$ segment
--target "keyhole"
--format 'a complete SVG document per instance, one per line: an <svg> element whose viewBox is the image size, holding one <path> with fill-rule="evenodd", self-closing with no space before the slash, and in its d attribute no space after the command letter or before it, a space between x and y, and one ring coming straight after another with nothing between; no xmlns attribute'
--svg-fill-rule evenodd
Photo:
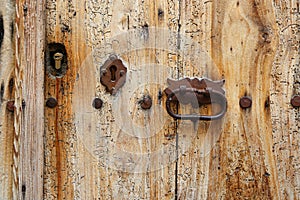
<svg viewBox="0 0 300 200"><path fill-rule="evenodd" d="M116 75L117 67L114 65L113 64L110 68L111 77L111 81L116 81Z"/></svg>

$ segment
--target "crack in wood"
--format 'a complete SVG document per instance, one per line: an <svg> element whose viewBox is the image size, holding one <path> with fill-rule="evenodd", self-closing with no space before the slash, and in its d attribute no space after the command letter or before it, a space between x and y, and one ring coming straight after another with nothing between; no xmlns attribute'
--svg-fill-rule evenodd
<svg viewBox="0 0 300 200"><path fill-rule="evenodd" d="M2 46L4 35L4 29L3 16L4 15L0 14L0 51Z"/></svg>

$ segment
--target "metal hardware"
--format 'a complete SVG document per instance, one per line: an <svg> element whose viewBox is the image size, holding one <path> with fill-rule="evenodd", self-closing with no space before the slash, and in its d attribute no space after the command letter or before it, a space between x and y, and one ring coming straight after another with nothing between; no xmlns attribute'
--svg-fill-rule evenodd
<svg viewBox="0 0 300 200"><path fill-rule="evenodd" d="M103 105L103 101L99 98L95 98L93 101L92 106L96 109L101 109Z"/></svg>
<svg viewBox="0 0 300 200"><path fill-rule="evenodd" d="M57 100L55 98L51 97L49 98L48 98L46 102L46 106L50 108L55 108L58 104Z"/></svg>
<svg viewBox="0 0 300 200"><path fill-rule="evenodd" d="M227 108L227 101L225 95L224 97L225 92L222 88L226 80L216 81L212 81L208 79L204 78L205 79L198 79L196 78L192 79L187 78L176 81L169 79L168 80L169 87L163 91L167 94L166 106L168 114L172 117L176 119L196 121L197 120L206 120L204 121L216 120L222 118L226 112ZM174 102L179 103L184 105L191 104L195 108L200 107L203 105L216 103L220 105L222 110L218 113L214 115L207 115L185 114L183 115L179 114L175 114L171 109L171 103Z"/></svg>
<svg viewBox="0 0 300 200"><path fill-rule="evenodd" d="M294 95L291 100L291 102L292 106L296 108L299 107L300 107L300 95Z"/></svg>
<svg viewBox="0 0 300 200"><path fill-rule="evenodd" d="M142 109L147 110L151 108L152 106L152 98L148 95L145 96L144 95L141 101L139 101L139 102L141 106Z"/></svg>
<svg viewBox="0 0 300 200"><path fill-rule="evenodd" d="M15 108L15 101L13 100L9 101L8 101L6 106L8 111L13 112L14 112ZM24 109L26 105L26 103L23 99L22 102L21 106L22 104L22 109Z"/></svg>
<svg viewBox="0 0 300 200"><path fill-rule="evenodd" d="M123 86L126 81L126 77L127 69L123 64L122 61L115 56L111 56L104 64L101 68L101 76L100 80L102 84L106 87L107 92L112 93L110 94L115 95L119 89Z"/></svg>
<svg viewBox="0 0 300 200"><path fill-rule="evenodd" d="M52 77L60 78L62 77L66 74L68 66L68 62L67 58L68 58L66 50L66 46L65 48L64 44L58 43L51 43L49 44L48 44L45 54L46 72Z"/></svg>
<svg viewBox="0 0 300 200"><path fill-rule="evenodd" d="M14 106L15 102L16 101L11 100L13 101L8 101L6 107L7 105L7 110L11 112L14 112L15 108L15 104Z"/></svg>
<svg viewBox="0 0 300 200"><path fill-rule="evenodd" d="M245 97L240 98L239 104L241 108L246 109L251 107L252 105L252 98L248 96L243 96Z"/></svg>
<svg viewBox="0 0 300 200"><path fill-rule="evenodd" d="M58 52L54 54L53 58L55 61L55 67L56 69L60 69L61 67L61 63L63 58L63 54L59 52Z"/></svg>

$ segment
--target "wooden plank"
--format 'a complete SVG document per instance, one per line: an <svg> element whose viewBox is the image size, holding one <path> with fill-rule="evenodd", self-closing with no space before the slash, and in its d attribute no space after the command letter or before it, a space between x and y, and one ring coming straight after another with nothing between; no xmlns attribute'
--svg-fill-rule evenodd
<svg viewBox="0 0 300 200"><path fill-rule="evenodd" d="M16 52L15 56L16 62L15 71L15 117L14 121L15 133L15 138L14 145L16 150L19 145L19 157L15 161L19 163L17 174L18 178L18 190L14 192L15 199L43 199L43 175L44 153L43 146L44 124L44 89L43 85L44 75L44 44L45 32L44 13L45 5L43 0L38 2L27 0L16 0L15 46Z"/></svg>
<svg viewBox="0 0 300 200"><path fill-rule="evenodd" d="M6 199L42 199L43 188L41 186L43 183L43 120L43 88L41 84L43 81L43 37L43 3L35 3L22 1L17 1L15 5L12 1L0 1L6 7L1 7L1 35L1 105L1 142L2 154L1 170L3 174L1 181L1 198ZM10 112L5 108L8 102L13 103L14 111ZM24 102L27 102L27 106L24 111ZM3 27L4 29L4 38L3 35ZM41 28L41 30L36 29Z"/></svg>
<svg viewBox="0 0 300 200"><path fill-rule="evenodd" d="M300 199L300 186L299 151L300 147L299 144L300 138L299 134L300 120L300 113L299 108L293 108L290 103L290 101L293 95L300 94L300 87L299 83L300 77L300 54L299 52L300 46L299 42L300 38L300 21L299 17L300 11L299 1L294 0L292 1L274 1L273 3L276 19L276 24L279 42L277 48L276 56L274 59L271 75L272 78L270 95L272 125L273 129L272 139L273 137L272 151L276 160L277 176L278 199Z"/></svg>
<svg viewBox="0 0 300 200"><path fill-rule="evenodd" d="M65 45L68 55L68 71L62 78L47 75L45 82L45 98L53 97L57 99L58 105L55 109L45 108L45 148L44 199L113 199L172 199L175 195L175 178L176 142L170 139L175 131L175 125L164 111L164 99L160 100L158 96L166 86L166 79L170 77L177 78L177 38L179 6L178 1L169 1L165 2L155 1L104 1L100 2L88 1L59 2L48 0L46 7L47 18L46 37L47 43L60 43ZM100 83L100 67L113 52L118 55L124 62L128 69L126 83L116 96L111 96ZM143 111L137 103L145 93L151 95L154 103L153 108L149 111ZM95 97L100 97L104 102L103 108L97 112L92 106L92 102ZM157 41L158 36L164 36Z"/></svg>
<svg viewBox="0 0 300 200"><path fill-rule="evenodd" d="M296 16L299 11L299 3L283 1L278 2L262 1L183 1L181 20L182 25L181 34L189 35L199 42L208 53L217 66L219 73L217 78L223 77L227 80L225 84L228 108L223 124L223 132L210 132L206 125L200 126L196 137L192 144L185 143L188 132L186 128L179 131L179 148L187 149L189 146L189 151L179 158L178 169L178 199L185 199L281 199L299 199L299 170L297 166L299 162L298 156L299 148L299 110L291 108L290 99L293 94L298 93L299 44L299 25ZM253 98L253 105L251 109L243 110L239 107L239 98L247 94ZM183 75L198 75L189 72L194 70L183 62L182 67ZM203 134L211 134L212 147L202 145L206 141ZM200 153L204 152L211 152L205 156ZM215 140L216 135L220 135L218 141ZM217 127L218 123L209 127Z"/></svg>
<svg viewBox="0 0 300 200"><path fill-rule="evenodd" d="M13 149L14 131L14 113L7 110L7 104L14 99L14 52L13 33L12 26L14 22L14 6L11 1L1 0L0 3L2 5L6 5L0 8L0 161L0 195L2 199L12 199L13 197L14 176L13 175L12 167L15 163L13 161L13 157L14 153Z"/></svg>
<svg viewBox="0 0 300 200"><path fill-rule="evenodd" d="M178 170L177 179L177 199L219 199L208 196L208 190L212 174L210 174L211 167L210 164L211 160L209 156L215 147L222 133L222 127L224 122L220 121L208 122L201 121L196 123L189 121L184 121L180 120L178 123L177 135L178 133L178 147L179 157L177 166ZM204 78L205 77L214 80L220 80L225 77L221 74L218 64L212 57L211 53L213 47L211 46L212 40L215 37L212 31L212 25L215 19L212 15L215 11L213 7L214 2L208 1L188 1L181 1L181 8L180 21L181 25L180 34L181 38L187 38L180 45L182 52L180 59L180 73L179 78L190 77ZM198 109L204 114L209 114L210 107L206 107ZM180 108L179 113L188 113L192 111L187 108ZM195 113L199 112L194 110Z"/></svg>

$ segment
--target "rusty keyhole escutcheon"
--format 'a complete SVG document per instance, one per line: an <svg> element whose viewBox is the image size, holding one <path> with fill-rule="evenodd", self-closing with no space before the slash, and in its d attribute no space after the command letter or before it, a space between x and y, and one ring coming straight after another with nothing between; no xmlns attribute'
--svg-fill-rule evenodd
<svg viewBox="0 0 300 200"><path fill-rule="evenodd" d="M122 61L115 56L111 56L104 64L101 68L101 75L100 80L101 84L105 86L107 91L108 92L113 95L115 95L119 89L123 86L126 81L126 77L127 69L124 65Z"/></svg>

